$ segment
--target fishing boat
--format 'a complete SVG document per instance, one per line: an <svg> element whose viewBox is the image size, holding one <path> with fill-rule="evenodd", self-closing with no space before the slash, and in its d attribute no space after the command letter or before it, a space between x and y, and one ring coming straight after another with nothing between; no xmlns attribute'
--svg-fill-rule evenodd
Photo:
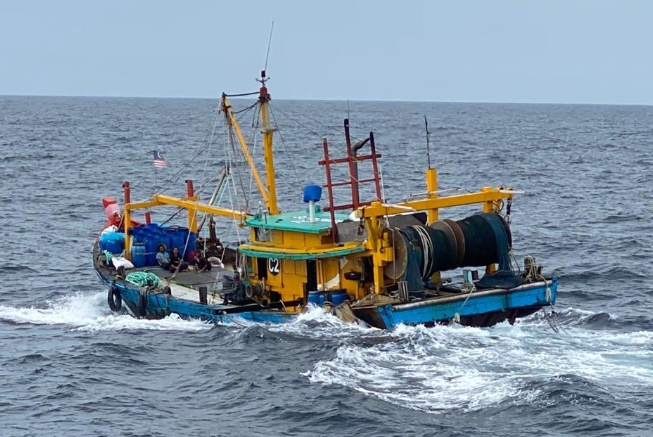
<svg viewBox="0 0 653 437"><path fill-rule="evenodd" d="M301 191L304 205L282 211L278 206L275 170L274 136L279 127L271 124L269 95L265 70L253 105L259 116L262 141L264 178L260 174L227 93L222 95L219 108L230 137L237 143L262 199L257 211L215 205L214 196L203 203L191 180L186 180L186 196L178 197L157 193L142 201L131 201L131 183L123 183L123 207L113 198L102 199L108 219L95 244L93 255L94 267L102 281L108 285L107 302L113 311L126 311L136 317L161 318L174 314L216 322L229 322L239 319L269 323L287 322L317 306L345 321L388 330L400 325L427 325L455 323L484 328L505 321L511 322L554 304L559 280L556 276L546 275L533 257L527 256L520 267L512 254L511 213L512 201L517 192L509 187L484 187L474 192L458 193L439 190L437 170L429 164L425 171L425 186L421 195L413 195L395 203L383 198L383 184L374 134L354 143L350 133L348 118L344 120L344 156L334 155L327 139L322 139L322 155L315 166L324 172L324 183L305 185ZM219 246L214 234L203 238L198 231L216 218L236 222L248 233L248 238L232 249ZM150 210L168 206L185 212L185 226L165 226L150 219ZM157 251L167 252L173 247L180 249L181 263L171 268L157 264ZM334 181L334 167L348 166L348 179ZM335 188L342 187L350 192L345 203L336 204ZM476 212L463 218L452 215L460 206L478 208ZM360 186L365 184L373 194L370 199L362 199ZM210 264L211 270L185 268L193 259L198 267ZM363 163L372 168L370 176L358 175ZM204 262L197 263L196 252Z"/></svg>

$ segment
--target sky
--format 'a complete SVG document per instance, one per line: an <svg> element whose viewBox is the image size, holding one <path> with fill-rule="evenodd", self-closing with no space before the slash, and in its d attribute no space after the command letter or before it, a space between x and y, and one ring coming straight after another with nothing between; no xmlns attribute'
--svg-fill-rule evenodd
<svg viewBox="0 0 653 437"><path fill-rule="evenodd" d="M231 93L254 91L259 87L254 80L264 67L272 21L274 26L267 68L272 95L282 99L469 102L653 104L653 24L653 1L643 0L445 0L295 0L205 0L120 0L102 1L0 0L0 95L132 96L217 98L224 90Z"/></svg>

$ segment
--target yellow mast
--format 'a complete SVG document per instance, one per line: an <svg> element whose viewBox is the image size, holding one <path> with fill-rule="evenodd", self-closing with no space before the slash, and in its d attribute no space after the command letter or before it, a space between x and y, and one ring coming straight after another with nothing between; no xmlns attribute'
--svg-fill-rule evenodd
<svg viewBox="0 0 653 437"><path fill-rule="evenodd" d="M269 104L270 96L265 85L266 80L265 71L261 71L261 85L259 98L260 106L260 115L263 128L262 132L263 136L263 141L264 157L266 169L266 174L268 193L269 197L268 202L268 208L271 214L278 214L278 210L276 190L275 171L273 153L273 137L274 129L270 127L269 112Z"/></svg>
<svg viewBox="0 0 653 437"><path fill-rule="evenodd" d="M235 115L233 114L231 105L227 98L227 95L223 93L222 98L222 108L229 124L233 129L244 156L249 165L258 188L265 203L269 206L269 197L267 191L264 186L255 165L253 158L250 153L241 130L237 122Z"/></svg>
<svg viewBox="0 0 653 437"><path fill-rule="evenodd" d="M266 170L266 179L267 187L263 185L262 180L256 167L254 161L230 104L225 93L222 96L222 108L225 113L228 123L233 129L244 156L249 165L258 188L268 209L271 214L278 214L279 211L277 203L275 172L273 153L273 136L275 129L271 127L269 116L269 107L270 95L265 84L268 79L265 75L265 71L261 71L261 78L257 80L262 84L259 93L259 98L260 116L263 127L262 130L263 140L264 158Z"/></svg>

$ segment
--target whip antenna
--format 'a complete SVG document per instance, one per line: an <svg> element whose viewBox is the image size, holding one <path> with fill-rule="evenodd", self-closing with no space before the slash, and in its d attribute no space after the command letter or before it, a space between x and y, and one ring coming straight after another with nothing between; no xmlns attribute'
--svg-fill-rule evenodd
<svg viewBox="0 0 653 437"><path fill-rule="evenodd" d="M272 37L273 33L274 25L274 21L272 21L271 26L269 38L268 45L265 62L264 71L268 70L267 69L268 62L271 44Z"/></svg>

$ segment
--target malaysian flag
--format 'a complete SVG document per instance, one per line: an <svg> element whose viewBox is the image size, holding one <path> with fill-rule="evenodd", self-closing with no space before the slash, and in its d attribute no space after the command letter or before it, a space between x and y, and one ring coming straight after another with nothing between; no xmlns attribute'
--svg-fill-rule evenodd
<svg viewBox="0 0 653 437"><path fill-rule="evenodd" d="M153 158L153 163L155 167L162 168L167 166L165 165L167 165L165 160L159 151L154 150L153 153L154 157Z"/></svg>

